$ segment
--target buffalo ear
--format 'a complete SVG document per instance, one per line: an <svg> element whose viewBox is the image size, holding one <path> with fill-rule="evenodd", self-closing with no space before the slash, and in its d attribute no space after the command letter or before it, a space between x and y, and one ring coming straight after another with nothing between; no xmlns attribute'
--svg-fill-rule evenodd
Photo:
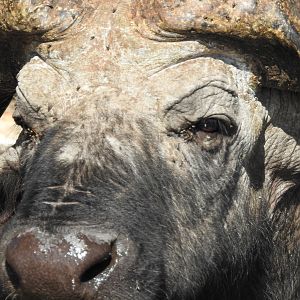
<svg viewBox="0 0 300 300"><path fill-rule="evenodd" d="M269 213L274 228L275 236L274 243L280 245L285 244L289 249L283 249L292 255L299 255L300 212L300 204L299 200L300 186L300 124L299 111L300 107L299 98L299 93L284 91L264 89L259 97L262 101L267 110L270 117L270 122L265 132L265 141L264 145L265 155L265 189L267 194Z"/></svg>
<svg viewBox="0 0 300 300"><path fill-rule="evenodd" d="M270 213L272 215L279 209L285 207L286 211L290 205L295 206L295 203L299 203L299 195L298 193L300 186L300 147L296 138L288 134L279 127L275 126L272 124L266 129L265 152L265 157L266 179L267 189L269 192L268 199L269 197Z"/></svg>

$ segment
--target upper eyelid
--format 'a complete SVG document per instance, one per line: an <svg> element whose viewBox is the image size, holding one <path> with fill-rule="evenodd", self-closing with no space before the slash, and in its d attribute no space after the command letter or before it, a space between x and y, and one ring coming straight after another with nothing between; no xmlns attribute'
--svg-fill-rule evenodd
<svg viewBox="0 0 300 300"><path fill-rule="evenodd" d="M221 113L223 114L211 114L204 117L206 119L213 118L221 121L231 126L238 127L238 125L235 120L231 117L229 115L225 114Z"/></svg>
<svg viewBox="0 0 300 300"><path fill-rule="evenodd" d="M232 123L231 118L227 117L227 116L220 118L220 115L209 115L211 116L201 118L196 122L192 123L187 127L185 128L194 128L198 125L204 124L206 120L216 120L220 126L225 124L226 128L230 129L232 126L232 128L234 127L236 128L235 122L233 122Z"/></svg>
<svg viewBox="0 0 300 300"><path fill-rule="evenodd" d="M234 87L229 86L228 82L220 82L220 80L212 80L207 84L201 84L201 87L194 87L192 92L189 93L175 102L168 106L164 112L163 118L165 119L167 129L173 131L178 131L179 128L183 128L187 123L195 123L201 118L206 117L210 117L214 115L228 123L237 127L240 104L239 106L240 101L236 91L234 91Z"/></svg>
<svg viewBox="0 0 300 300"><path fill-rule="evenodd" d="M224 92L229 94L234 98L238 98L238 94L236 90L228 83L224 81L216 80L211 80L206 82L205 82L200 85L197 86L192 90L184 95L183 95L178 99L167 105L164 109L164 116L165 116L179 105L199 91L207 87L217 88L220 89L220 93Z"/></svg>

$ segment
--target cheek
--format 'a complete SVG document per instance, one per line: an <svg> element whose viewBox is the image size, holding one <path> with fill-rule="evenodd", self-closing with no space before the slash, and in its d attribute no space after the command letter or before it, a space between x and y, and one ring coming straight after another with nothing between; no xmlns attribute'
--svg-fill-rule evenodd
<svg viewBox="0 0 300 300"><path fill-rule="evenodd" d="M223 137L222 135L215 132L208 133L206 132L200 131L195 134L194 141L202 150L207 151L217 151L221 146L223 141Z"/></svg>
<svg viewBox="0 0 300 300"><path fill-rule="evenodd" d="M189 176L190 173L194 173L198 174L203 172L203 169L216 173L222 172L226 170L226 166L225 159L230 151L229 146L226 142L224 137L217 133L208 133L200 132L194 136L194 140L189 142L184 140L180 137L174 138L174 137L161 141L160 148L160 155L172 170L184 176Z"/></svg>
<svg viewBox="0 0 300 300"><path fill-rule="evenodd" d="M185 143L182 139L176 138L171 137L169 138L161 141L159 149L160 153L160 155L170 168L171 169L177 168L181 168L184 164L186 161L184 154L182 151L182 147L183 147Z"/></svg>

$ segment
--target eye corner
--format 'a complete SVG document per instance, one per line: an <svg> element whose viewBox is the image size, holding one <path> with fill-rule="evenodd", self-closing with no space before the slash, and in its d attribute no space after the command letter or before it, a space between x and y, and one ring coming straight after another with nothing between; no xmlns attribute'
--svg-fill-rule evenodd
<svg viewBox="0 0 300 300"><path fill-rule="evenodd" d="M26 121L20 114L16 114L14 113L12 117L13 117L15 123L22 128L23 132L28 139L40 138L40 135L32 128L31 127Z"/></svg>
<svg viewBox="0 0 300 300"><path fill-rule="evenodd" d="M24 119L20 116L22 115L18 115L14 113L12 116L13 120L14 120L15 124L23 128L23 130L25 126L25 122Z"/></svg>

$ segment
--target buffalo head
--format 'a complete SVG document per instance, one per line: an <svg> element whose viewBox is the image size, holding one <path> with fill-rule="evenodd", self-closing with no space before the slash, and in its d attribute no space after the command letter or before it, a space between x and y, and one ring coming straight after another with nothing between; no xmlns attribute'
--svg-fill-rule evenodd
<svg viewBox="0 0 300 300"><path fill-rule="evenodd" d="M0 96L4 109L13 97L16 101L14 120L23 129L15 144L1 156L1 221L0 266L1 299L180 299L300 299L299 253L300 103L300 5L295 1L256 0L185 0L91 0L47 0L1 0L0 5Z"/></svg>

